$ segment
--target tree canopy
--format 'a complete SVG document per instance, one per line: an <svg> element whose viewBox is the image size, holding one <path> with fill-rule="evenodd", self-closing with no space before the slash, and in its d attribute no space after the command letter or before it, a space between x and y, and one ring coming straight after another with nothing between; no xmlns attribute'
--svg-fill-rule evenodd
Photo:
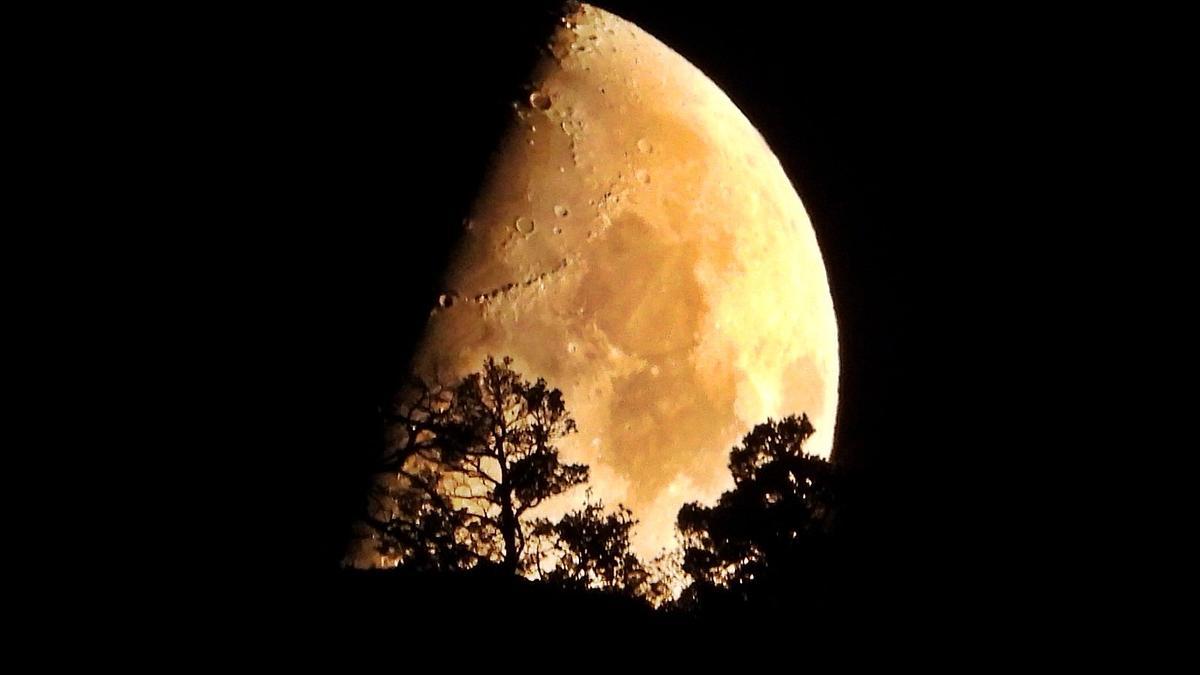
<svg viewBox="0 0 1200 675"><path fill-rule="evenodd" d="M400 566L412 571L460 571L489 568L572 591L601 590L682 609L708 608L788 594L813 581L809 576L835 524L840 479L832 463L804 452L804 444L815 430L805 414L756 425L729 454L729 467L735 485L713 505L685 504L676 517L682 547L646 564L631 551L631 534L638 521L622 504L611 510L589 496L584 504L554 520L538 513L539 505L588 482L588 466L562 460L557 444L577 430L561 393L540 378L530 383L512 368L512 358L486 358L481 369L448 386L415 381L388 418L390 442L380 462L366 537L384 567Z"/></svg>
<svg viewBox="0 0 1200 675"><path fill-rule="evenodd" d="M693 581L684 600L701 603L704 597L731 591L746 599L759 590L794 584L808 560L817 557L834 524L838 479L832 463L803 451L803 444L815 431L806 415L758 424L730 453L729 467L736 487L724 493L715 505L685 504L678 514L677 525L684 539L683 569Z"/></svg>
<svg viewBox="0 0 1200 675"><path fill-rule="evenodd" d="M602 503L589 503L556 521L534 517L533 511L548 500L588 481L586 465L563 462L556 443L577 430L559 390L549 387L543 378L531 383L512 369L512 360L487 357L480 372L470 374L452 386L442 387L416 381L391 419L392 441L378 469L382 479L376 489L371 538L382 557L414 569L463 570L482 565L498 565L507 572L540 578L565 587L613 589L632 593L645 581L641 563L630 551L630 531L637 522L624 506L607 513Z"/></svg>
<svg viewBox="0 0 1200 675"><path fill-rule="evenodd" d="M530 568L537 570L539 577L561 586L575 589L600 588L642 595L648 576L641 562L630 550L630 532L637 522L629 509L622 506L611 512L606 512L603 503L589 503L579 509L569 512L556 522L541 518L535 523L534 532L539 544L531 553Z"/></svg>

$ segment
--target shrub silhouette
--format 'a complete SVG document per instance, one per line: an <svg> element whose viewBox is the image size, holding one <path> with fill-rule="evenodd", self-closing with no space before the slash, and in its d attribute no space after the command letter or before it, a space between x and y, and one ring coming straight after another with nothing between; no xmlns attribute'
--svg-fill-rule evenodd
<svg viewBox="0 0 1200 675"><path fill-rule="evenodd" d="M561 586L576 589L595 588L639 595L644 594L648 576L641 562L630 550L630 532L637 522L629 509L622 506L612 512L606 512L602 502L584 504L582 508L566 513L557 523L543 518L535 523L533 532L538 544L533 551L530 566L537 569L539 577Z"/></svg>
<svg viewBox="0 0 1200 675"><path fill-rule="evenodd" d="M830 461L803 453L803 444L815 431L806 415L758 424L731 452L729 465L736 487L724 493L713 507L690 502L680 509L676 523L684 539L683 570L693 581L683 594L682 603L693 607L727 602L730 597L745 600L779 597L810 581L802 572L818 563L834 525L838 478Z"/></svg>

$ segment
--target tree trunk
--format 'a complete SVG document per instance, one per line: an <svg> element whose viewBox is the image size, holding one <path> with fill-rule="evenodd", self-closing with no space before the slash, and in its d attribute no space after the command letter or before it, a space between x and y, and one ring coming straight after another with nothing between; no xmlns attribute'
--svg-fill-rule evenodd
<svg viewBox="0 0 1200 675"><path fill-rule="evenodd" d="M499 438L494 448L496 457L499 461L501 478L496 493L501 505L501 527L505 548L503 564L505 570L511 574L516 574L518 569L517 532L518 525L512 502L512 487L509 482L508 469L508 454L506 450L508 431L504 406L505 397L504 392L500 390L498 381L493 381L492 394L496 405L495 416L500 421Z"/></svg>
<svg viewBox="0 0 1200 675"><path fill-rule="evenodd" d="M518 523L512 505L511 495L506 485L501 492L502 510L501 516L502 534L504 540L505 548L503 566L509 573L516 574L518 569L517 531Z"/></svg>

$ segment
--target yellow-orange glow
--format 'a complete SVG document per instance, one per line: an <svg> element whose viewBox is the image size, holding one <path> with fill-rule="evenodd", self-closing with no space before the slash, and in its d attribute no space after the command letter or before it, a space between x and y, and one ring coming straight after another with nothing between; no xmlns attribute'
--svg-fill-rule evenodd
<svg viewBox="0 0 1200 675"><path fill-rule="evenodd" d="M552 38L552 52L534 72L529 95L515 102L512 124L470 214L470 225L443 282L450 301L434 308L413 367L424 377L449 382L480 367L485 355L512 355L517 371L562 389L580 431L561 445L565 459L590 464L593 494L611 504L625 503L640 520L634 549L647 559L674 543L674 516L684 501L709 501L732 484L726 467L728 451L755 423L805 411L817 428L808 451L829 457L839 390L837 328L823 260L802 201L760 134L717 86L683 58L629 22L586 5ZM548 506L549 515L573 508L583 499L581 491Z"/></svg>

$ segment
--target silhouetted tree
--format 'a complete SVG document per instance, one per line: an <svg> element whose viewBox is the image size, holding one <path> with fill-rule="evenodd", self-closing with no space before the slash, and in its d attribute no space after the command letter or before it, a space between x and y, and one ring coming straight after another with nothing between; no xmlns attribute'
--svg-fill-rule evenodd
<svg viewBox="0 0 1200 675"><path fill-rule="evenodd" d="M540 379L531 384L512 370L510 357L498 362L488 356L482 372L470 374L451 387L432 387L419 381L393 416L394 439L379 468L383 476L369 523L374 526L380 552L408 565L439 569L464 569L485 561L498 563L511 574L522 571L523 553L530 535L526 514L546 500L588 480L587 466L561 462L555 442L576 430L575 422L567 413L561 392Z"/></svg>
<svg viewBox="0 0 1200 675"><path fill-rule="evenodd" d="M536 545L530 552L529 568L537 571L539 577L563 587L580 589L593 588L642 595L648 574L639 560L630 550L630 532L637 522L629 509L620 505L616 511L606 512L602 502L589 503L582 508L567 513L556 522L541 518L535 522L532 532Z"/></svg>
<svg viewBox="0 0 1200 675"><path fill-rule="evenodd" d="M683 601L702 605L725 593L748 600L756 591L777 592L781 586L812 582L801 575L809 559L820 555L825 539L832 529L837 495L836 476L832 463L803 452L803 444L815 430L805 415L757 425L731 452L729 466L735 482L735 489L725 492L714 507L689 502L679 511L677 523L685 542L683 568L692 580Z"/></svg>

